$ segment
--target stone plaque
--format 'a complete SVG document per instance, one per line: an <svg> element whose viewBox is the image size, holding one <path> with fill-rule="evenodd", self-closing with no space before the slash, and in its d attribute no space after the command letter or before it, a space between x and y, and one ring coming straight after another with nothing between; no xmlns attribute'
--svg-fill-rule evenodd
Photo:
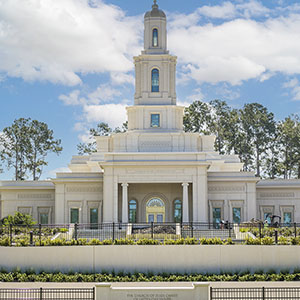
<svg viewBox="0 0 300 300"><path fill-rule="evenodd" d="M209 300L209 285L204 283L191 283L175 282L171 283L167 282L163 282L161 283L122 283L100 284L96 286L96 299L99 300L168 300L186 300L190 299Z"/></svg>

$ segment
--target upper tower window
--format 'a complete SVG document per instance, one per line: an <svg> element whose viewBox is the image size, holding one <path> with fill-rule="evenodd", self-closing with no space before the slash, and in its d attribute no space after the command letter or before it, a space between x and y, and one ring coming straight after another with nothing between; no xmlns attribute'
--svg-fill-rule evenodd
<svg viewBox="0 0 300 300"><path fill-rule="evenodd" d="M156 29L153 29L152 40L152 46L154 47L158 47L158 29L154 28Z"/></svg>
<svg viewBox="0 0 300 300"><path fill-rule="evenodd" d="M152 70L151 75L152 86L151 91L154 92L159 92L159 70L155 68L155 69Z"/></svg>

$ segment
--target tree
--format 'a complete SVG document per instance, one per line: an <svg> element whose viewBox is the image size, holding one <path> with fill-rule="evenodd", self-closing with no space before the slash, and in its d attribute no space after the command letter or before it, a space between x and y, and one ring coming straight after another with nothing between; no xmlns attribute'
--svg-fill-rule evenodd
<svg viewBox="0 0 300 300"><path fill-rule="evenodd" d="M258 103L244 104L244 108L240 110L242 128L247 144L252 145L253 153L253 160L256 164L251 166L256 172L256 176L260 177L261 173L262 160L262 154L267 151L274 136L275 132L275 124L274 117L273 113L268 112L267 108ZM244 163L250 163L248 160ZM251 156L248 158L251 159Z"/></svg>
<svg viewBox="0 0 300 300"><path fill-rule="evenodd" d="M232 109L229 107L225 101L218 100L214 100L209 102L210 110L210 116L208 126L210 134L214 134L216 136L215 147L216 151L220 153L220 154L224 154L229 152L227 144L230 137L234 128L230 126L232 125L231 118L233 117L232 113Z"/></svg>
<svg viewBox="0 0 300 300"><path fill-rule="evenodd" d="M291 178L294 174L296 178L300 178L300 123L298 115L293 115L288 117L283 121L279 122L278 127L278 131L280 152L282 153L282 163L281 174L285 178Z"/></svg>
<svg viewBox="0 0 300 300"><path fill-rule="evenodd" d="M53 134L53 130L49 129L47 124L36 120L32 120L29 127L29 145L28 143L29 148L26 155L27 161L27 166L32 175L33 180L38 180L42 173L42 168L48 164L46 160L45 160L48 153L51 152L59 155L62 150L61 144L61 140L54 139Z"/></svg>
<svg viewBox="0 0 300 300"><path fill-rule="evenodd" d="M210 109L208 104L204 102L198 101L194 101L190 106L185 109L185 112L183 120L184 130L187 132L197 132L205 134L210 134L210 130L208 125L211 121Z"/></svg>
<svg viewBox="0 0 300 300"><path fill-rule="evenodd" d="M8 169L14 168L15 177L14 175L15 180L25 180L29 171L32 175L34 180L38 180L42 173L42 167L48 163L44 160L49 152L51 152L58 154L62 151L61 142L60 140L55 140L53 136L53 131L49 129L45 123L29 119L21 118L15 120L11 126L3 129L3 133L0 137L0 143L1 147L0 154L1 159L5 161Z"/></svg>
<svg viewBox="0 0 300 300"><path fill-rule="evenodd" d="M14 121L12 125L3 129L3 133L0 137L0 144L2 148L0 154L2 161L5 161L8 169L14 168L14 174L15 180L24 180L26 173L26 151L28 150L29 144L28 136L29 132L29 127L30 119L21 118Z"/></svg>
<svg viewBox="0 0 300 300"><path fill-rule="evenodd" d="M98 124L97 124L96 128L91 128L89 131L89 140L91 140L87 143L79 143L77 146L78 154L80 155L91 154L97 152L97 146L95 138L95 136L108 136L112 134L113 133L122 133L127 131L128 129L128 122L123 123L123 124L121 128L118 127L113 130L109 126L107 123L102 122Z"/></svg>

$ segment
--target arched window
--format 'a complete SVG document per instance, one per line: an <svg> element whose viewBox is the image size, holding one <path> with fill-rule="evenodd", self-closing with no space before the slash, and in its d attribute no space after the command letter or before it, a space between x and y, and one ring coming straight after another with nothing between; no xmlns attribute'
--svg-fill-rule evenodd
<svg viewBox="0 0 300 300"><path fill-rule="evenodd" d="M152 82L152 87L151 91L154 92L159 92L159 70L157 69L153 69L151 74Z"/></svg>
<svg viewBox="0 0 300 300"><path fill-rule="evenodd" d="M179 223L182 221L182 205L181 200L178 199L174 201L174 222Z"/></svg>
<svg viewBox="0 0 300 300"><path fill-rule="evenodd" d="M130 200L129 203L129 223L136 223L137 206L137 202L134 200Z"/></svg>
<svg viewBox="0 0 300 300"><path fill-rule="evenodd" d="M155 29L153 29L152 42L152 46L154 47L158 47L158 31L155 27Z"/></svg>

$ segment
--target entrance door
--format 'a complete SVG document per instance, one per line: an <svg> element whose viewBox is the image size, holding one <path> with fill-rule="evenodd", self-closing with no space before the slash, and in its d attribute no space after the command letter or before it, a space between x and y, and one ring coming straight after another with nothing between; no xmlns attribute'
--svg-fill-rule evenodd
<svg viewBox="0 0 300 300"><path fill-rule="evenodd" d="M165 222L165 205L163 201L159 198L152 198L147 202L146 209L146 214L147 222L156 222L160 223Z"/></svg>

